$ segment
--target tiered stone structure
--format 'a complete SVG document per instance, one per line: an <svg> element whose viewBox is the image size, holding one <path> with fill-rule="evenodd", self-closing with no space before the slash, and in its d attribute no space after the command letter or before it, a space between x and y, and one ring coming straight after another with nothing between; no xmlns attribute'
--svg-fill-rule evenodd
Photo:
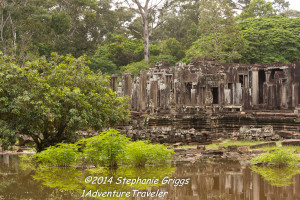
<svg viewBox="0 0 300 200"><path fill-rule="evenodd" d="M130 102L133 120L129 124L122 127L125 132L133 137L150 139L162 142L201 142L219 135L229 134L238 130L243 125L261 127L265 125L271 125L277 130L299 131L300 89L300 61L292 64L284 64L280 63L248 65L244 64L225 64L200 59L192 62L188 65L182 63L172 66L165 62L159 63L148 70L141 71L133 80L129 73L121 74L115 74L111 76L111 87L119 96L126 95L132 97Z"/></svg>

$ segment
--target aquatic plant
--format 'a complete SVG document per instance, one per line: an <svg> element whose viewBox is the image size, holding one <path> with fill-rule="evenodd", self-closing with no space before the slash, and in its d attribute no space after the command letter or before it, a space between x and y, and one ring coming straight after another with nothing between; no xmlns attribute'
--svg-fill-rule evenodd
<svg viewBox="0 0 300 200"><path fill-rule="evenodd" d="M135 141L137 142L132 142L126 145L123 161L128 164L134 165L137 166L144 166L147 164L153 164L157 163L164 162L167 160L171 159L172 154L174 153L174 149L167 149L167 147L163 145L159 144L149 144L149 141Z"/></svg>
<svg viewBox="0 0 300 200"><path fill-rule="evenodd" d="M80 154L76 145L74 144L70 144L60 143L55 146L51 146L49 147L45 150L32 156L31 160L37 163L39 163L50 166L59 166L63 167L72 165L73 164L77 161L80 156Z"/></svg>
<svg viewBox="0 0 300 200"><path fill-rule="evenodd" d="M126 137L125 135L119 134L119 132L113 129L109 129L108 131L104 131L99 135L86 139L81 140L76 144L80 144L83 145L83 154L84 160L85 160L92 163L97 166L99 165L104 166L113 167L117 167L119 159L122 155L124 153L124 149L127 144L130 143L130 138Z"/></svg>
<svg viewBox="0 0 300 200"><path fill-rule="evenodd" d="M149 141L142 141L132 142L129 137L121 134L117 131L113 129L106 130L99 135L89 138L81 140L74 144L67 144L61 143L56 146L49 147L45 150L32 156L29 160L34 162L49 166L70 166L76 163L81 164L92 164L96 166L100 166L112 168L116 168L120 164L140 166L144 166L147 164L156 164L171 159L171 156L174 151L161 144L150 144ZM23 158L25 162L29 158Z"/></svg>
<svg viewBox="0 0 300 200"><path fill-rule="evenodd" d="M300 159L300 157L299 156L288 151L281 150L279 149L280 150L275 150L269 153L265 153L255 158L251 159L250 163L251 162L253 164L262 164L268 166L283 167L288 166L292 166L296 164Z"/></svg>

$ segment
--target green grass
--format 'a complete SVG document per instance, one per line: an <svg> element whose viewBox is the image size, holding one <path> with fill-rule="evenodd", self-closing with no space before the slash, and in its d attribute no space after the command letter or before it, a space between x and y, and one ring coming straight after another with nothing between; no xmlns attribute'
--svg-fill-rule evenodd
<svg viewBox="0 0 300 200"><path fill-rule="evenodd" d="M215 143L208 145L206 145L204 146L208 149L217 149L222 146L228 148L226 147L234 145L239 146L247 146L259 144L264 142L262 141L231 141L230 139L226 139L228 140L225 140L221 143Z"/></svg>
<svg viewBox="0 0 300 200"><path fill-rule="evenodd" d="M300 146L281 146L281 142L279 142L278 141L277 146L270 146L262 147L258 148L261 149L265 151L272 151L276 149L280 149L288 151L294 151L300 153Z"/></svg>
<svg viewBox="0 0 300 200"><path fill-rule="evenodd" d="M222 146L228 148L226 147L234 145L239 146L249 146L264 143L269 142L267 141L231 141L230 139L226 139L221 143L214 143L209 145L205 145L206 149L217 149ZM266 152L272 151L276 149L279 149L287 151L293 151L299 153L300 153L300 146L283 146L281 145L281 141L277 141L276 144L276 146L267 146L255 148L253 149L261 149L265 151Z"/></svg>

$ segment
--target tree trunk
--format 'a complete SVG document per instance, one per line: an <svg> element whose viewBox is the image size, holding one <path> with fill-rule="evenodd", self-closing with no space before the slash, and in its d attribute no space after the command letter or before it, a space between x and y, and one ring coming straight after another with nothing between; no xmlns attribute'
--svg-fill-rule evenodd
<svg viewBox="0 0 300 200"><path fill-rule="evenodd" d="M146 19L144 23L144 33L143 37L144 43L144 58L145 62L149 63L149 58L150 54L149 49L149 37L148 24L148 20Z"/></svg>

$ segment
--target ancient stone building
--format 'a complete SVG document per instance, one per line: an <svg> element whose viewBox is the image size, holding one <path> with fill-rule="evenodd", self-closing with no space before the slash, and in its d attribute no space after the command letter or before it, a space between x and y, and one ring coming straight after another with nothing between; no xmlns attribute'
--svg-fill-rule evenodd
<svg viewBox="0 0 300 200"><path fill-rule="evenodd" d="M278 110L295 109L299 103L298 92L299 94L300 70L297 71L296 64L280 64L280 63L256 65L228 64L222 64L210 61L205 61L199 60L188 65L180 63L173 67L165 63L161 63L153 67L149 70L140 72L140 74L132 80L130 74L122 74L112 75L111 80L111 88L120 95L127 95L131 97L131 102L132 110L137 111L147 111L151 113L161 110L168 110L182 106L204 106L213 107L215 111L226 109L253 110L261 109L268 110ZM118 77L122 77L121 81L117 83Z"/></svg>
<svg viewBox="0 0 300 200"><path fill-rule="evenodd" d="M143 129L166 128L180 130L194 129L198 132L202 133L205 131L217 133L220 132L233 132L239 129L243 125L254 125L258 126L271 125L277 130L286 129L290 131L299 131L299 125L297 123L300 100L299 96L300 92L299 81L300 83L300 63L286 64L281 63L248 65L242 64L223 64L211 61L203 60L197 60L188 65L180 63L175 66L170 66L166 63L162 62L154 66L148 70L142 71L133 80L129 73L121 74L116 74L111 76L111 88L119 95L127 95L131 97L131 110L133 114L133 118L137 115L143 118ZM235 123L238 119L239 124Z"/></svg>

